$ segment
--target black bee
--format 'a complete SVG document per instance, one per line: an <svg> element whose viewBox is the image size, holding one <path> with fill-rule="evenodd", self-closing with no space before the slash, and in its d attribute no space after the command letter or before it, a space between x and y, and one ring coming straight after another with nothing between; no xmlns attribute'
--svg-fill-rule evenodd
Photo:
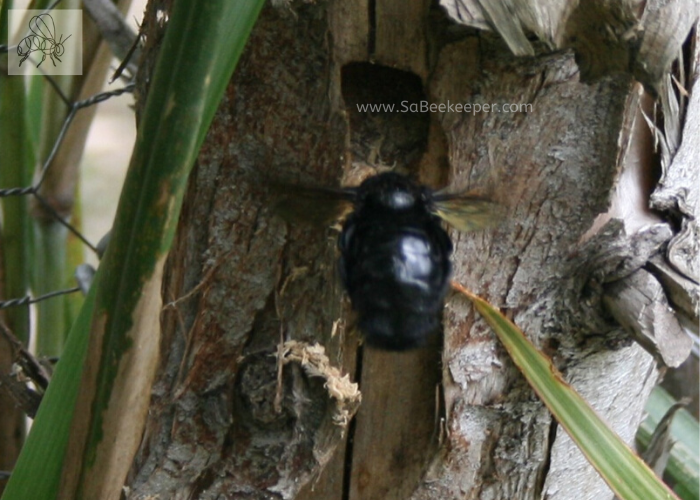
<svg viewBox="0 0 700 500"><path fill-rule="evenodd" d="M487 226L494 221L499 210L495 203L476 196L436 193L400 174L389 172L367 178L358 188L334 189L292 188L298 201L288 200L277 207L283 216L310 217L316 222L328 222L350 204L353 210L344 222L338 242L340 253L340 274L358 318L358 326L369 346L394 351L402 351L422 346L438 328L451 273L452 242L440 223L442 219L460 231L470 231Z"/></svg>

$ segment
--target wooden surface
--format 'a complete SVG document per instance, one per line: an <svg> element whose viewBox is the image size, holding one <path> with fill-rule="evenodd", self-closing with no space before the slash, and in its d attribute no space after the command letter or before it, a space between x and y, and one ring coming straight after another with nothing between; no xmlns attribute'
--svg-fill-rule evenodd
<svg viewBox="0 0 700 500"><path fill-rule="evenodd" d="M494 22L505 2L456 2L446 12L425 1L356 1L295 4L265 8L210 131L193 178L163 286L165 303L198 291L163 314L162 361L144 441L130 475L130 499L159 494L169 498L298 498L307 500L440 499L487 498L568 500L613 498L611 494L526 385L491 332L463 299L449 297L444 316L445 334L423 350L401 354L358 349L358 336L335 274L335 231L285 225L272 215L265 176L334 187L352 172L373 166L413 173L434 187L485 188L508 212L503 224L488 231L466 235L453 233L455 278L502 309L549 354L568 379L626 440L630 441L656 377L654 361L604 309L604 287L639 270L648 258L634 260L621 250L625 235L597 222L608 209L628 154L627 141L635 141L648 156L654 145L629 126L639 90L629 71L629 43L622 35L640 13L628 5L619 13L604 12L617 39L611 64L598 64L604 41L594 34L573 44L569 35L590 28L590 18L607 4L600 1L588 11L582 2L575 13L559 2L544 10L517 10L517 20ZM280 385L273 354L281 334L287 339L322 343L332 362L359 382L363 400L355 420L349 426L331 427L328 393L323 385L293 367L284 371ZM476 105L530 104L532 108L513 112L441 113L361 113L355 104L403 100ZM479 31L488 27L503 35Z"/></svg>

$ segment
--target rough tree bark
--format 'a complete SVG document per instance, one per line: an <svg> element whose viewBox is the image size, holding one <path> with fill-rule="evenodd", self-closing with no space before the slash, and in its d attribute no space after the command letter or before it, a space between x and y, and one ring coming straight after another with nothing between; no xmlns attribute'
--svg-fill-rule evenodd
<svg viewBox="0 0 700 500"><path fill-rule="evenodd" d="M487 327L461 297L449 297L444 316L444 334L425 349L399 355L361 348L335 274L335 231L285 225L272 214L268 179L336 186L368 168L395 166L434 187L485 188L506 207L507 217L499 227L479 234L453 234L455 278L507 312L626 441L632 442L647 397L658 378L657 362L677 366L690 348L675 315L667 313L667 299L691 321L698 313L697 274L697 174L688 158L698 140L680 132L682 123L697 126L699 93L693 92L699 64L696 43L676 65L684 90L671 83L669 70L697 17L697 4L647 2L541 2L469 1L453 2L356 0L268 5L258 22L203 147L189 190L165 274L161 361L145 436L127 483L128 498L480 499L601 499L613 496L525 383ZM355 104L419 103L423 100L447 104L529 104L532 108L515 112L361 113ZM144 27L149 39L141 76L147 75L161 29L155 12L168 6L151 2ZM362 403L350 424L360 396L342 373L361 383ZM656 188L651 211L648 200L659 174L663 183ZM663 128L649 131L663 112Z"/></svg>

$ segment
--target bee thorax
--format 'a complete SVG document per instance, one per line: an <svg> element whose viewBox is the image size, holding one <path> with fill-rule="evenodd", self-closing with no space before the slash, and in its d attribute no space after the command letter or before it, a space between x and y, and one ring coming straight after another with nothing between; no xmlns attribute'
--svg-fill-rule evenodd
<svg viewBox="0 0 700 500"><path fill-rule="evenodd" d="M358 325L369 345L390 350L403 350L421 346L438 328L451 270L450 257L452 245L438 218L429 213L410 190L381 190L363 194L364 204L346 220L339 241L341 254L340 265L341 274L353 306L358 315ZM378 206L371 202L383 198L388 202ZM377 182L376 188L386 187ZM396 193L407 193L406 198ZM400 209L408 206L408 211Z"/></svg>

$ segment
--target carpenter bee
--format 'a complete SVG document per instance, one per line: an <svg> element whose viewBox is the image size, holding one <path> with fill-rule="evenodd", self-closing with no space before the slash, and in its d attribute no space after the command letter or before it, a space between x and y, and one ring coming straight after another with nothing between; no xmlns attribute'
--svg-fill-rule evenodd
<svg viewBox="0 0 700 500"><path fill-rule="evenodd" d="M350 209L350 213L345 219L338 239L340 276L357 316L358 326L368 346L393 351L402 351L422 346L438 328L452 269L451 263L452 243L440 221L445 221L460 231L471 231L488 226L496 220L499 209L497 204L484 198L471 195L440 194L395 172L385 172L366 179L357 188L321 189L295 186L287 190L288 195L276 208L286 220L304 218L316 223L328 223Z"/></svg>

